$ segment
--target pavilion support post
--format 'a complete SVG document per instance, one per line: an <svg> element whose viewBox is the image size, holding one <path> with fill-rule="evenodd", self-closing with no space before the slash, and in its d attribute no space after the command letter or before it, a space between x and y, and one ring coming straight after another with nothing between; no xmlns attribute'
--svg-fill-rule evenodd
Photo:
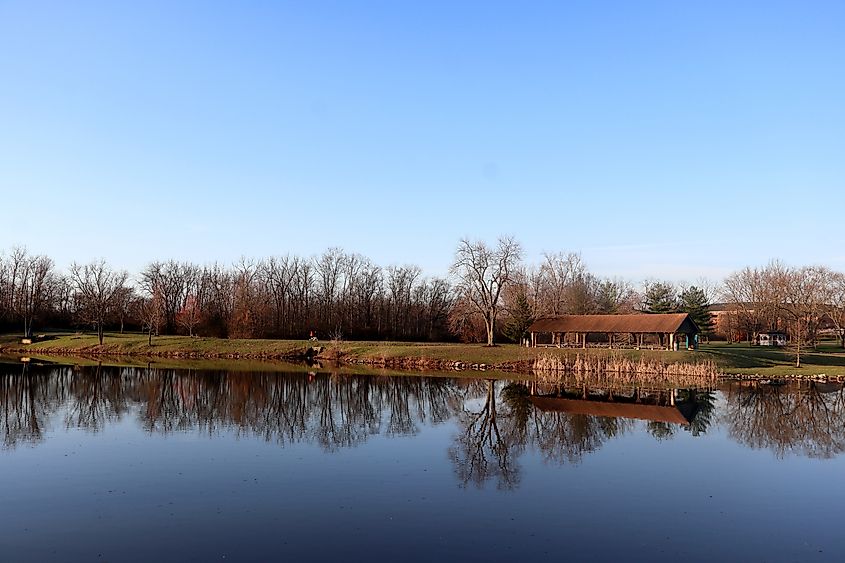
<svg viewBox="0 0 845 563"><path fill-rule="evenodd" d="M532 348L536 347L536 334L535 332L531 332L531 346Z"/></svg>
<svg viewBox="0 0 845 563"><path fill-rule="evenodd" d="M608 333L608 337L609 347L611 350L613 347L613 333Z"/></svg>
<svg viewBox="0 0 845 563"><path fill-rule="evenodd" d="M582 333L582 341L583 349L586 349L587 347L587 333Z"/></svg>

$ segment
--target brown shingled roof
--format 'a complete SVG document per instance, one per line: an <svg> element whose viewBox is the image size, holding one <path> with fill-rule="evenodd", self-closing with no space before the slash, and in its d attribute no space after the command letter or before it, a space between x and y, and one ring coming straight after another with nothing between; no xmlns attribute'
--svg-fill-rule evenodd
<svg viewBox="0 0 845 563"><path fill-rule="evenodd" d="M567 315L537 319L529 328L530 332L589 333L679 333L694 334L700 332L698 328L685 312L674 314L644 314L622 315Z"/></svg>
<svg viewBox="0 0 845 563"><path fill-rule="evenodd" d="M624 418L689 425L695 413L693 405L665 406L625 403L605 402L549 397L530 397L531 402L539 409L546 412L564 412L570 414L618 418ZM682 412L682 408L687 411L692 411L686 413Z"/></svg>

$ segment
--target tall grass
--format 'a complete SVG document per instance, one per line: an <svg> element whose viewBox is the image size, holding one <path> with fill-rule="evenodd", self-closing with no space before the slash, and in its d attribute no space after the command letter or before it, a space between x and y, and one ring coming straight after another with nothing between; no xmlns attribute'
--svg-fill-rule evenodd
<svg viewBox="0 0 845 563"><path fill-rule="evenodd" d="M707 361L692 363L669 363L643 358L635 360L616 354L605 356L578 354L574 356L563 356L541 355L534 362L533 371L541 383L557 383L565 379L582 379L596 382L597 378L605 378L610 382L621 384L644 384L671 381L676 383L685 382L691 384L698 384L709 381L713 381L721 374L713 361Z"/></svg>

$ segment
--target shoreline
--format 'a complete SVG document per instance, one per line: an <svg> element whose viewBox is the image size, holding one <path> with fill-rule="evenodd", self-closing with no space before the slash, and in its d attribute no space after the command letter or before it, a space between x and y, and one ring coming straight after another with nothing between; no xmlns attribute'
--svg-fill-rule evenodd
<svg viewBox="0 0 845 563"><path fill-rule="evenodd" d="M180 337L155 337L151 348L145 335L110 335L101 347L92 336L75 335L53 335L42 341L24 345L5 337L5 342L0 341L0 354L22 358L50 356L58 358L76 358L96 362L106 359L148 359L155 363L161 360L239 363L285 362L297 364L309 362L327 362L350 368L392 369L417 372L428 370L453 373L473 373L496 372L537 377L543 374L574 374L570 369L535 369L539 359L550 359L559 364L569 362L577 355L583 355L584 360L594 360L597 367L615 358L630 365L638 361L641 366L671 366L677 375L687 366L692 370L701 366L703 362L711 362L715 371L712 375L683 377L700 377L701 381L715 380L762 381L814 381L845 382L845 366L827 365L827 370L809 367L805 373L796 373L794 369L782 366L775 372L770 369L754 370L716 364L705 352L679 352L593 349L588 351L559 349L531 349L510 345L488 348L483 346L446 343L325 342L266 340L238 340ZM644 379L655 379L663 376L642 370L638 375ZM577 373L584 375L603 373L588 368ZM74 346L55 346L60 341L73 341ZM630 372L616 372L621 378L631 376ZM664 379L673 378L666 372Z"/></svg>

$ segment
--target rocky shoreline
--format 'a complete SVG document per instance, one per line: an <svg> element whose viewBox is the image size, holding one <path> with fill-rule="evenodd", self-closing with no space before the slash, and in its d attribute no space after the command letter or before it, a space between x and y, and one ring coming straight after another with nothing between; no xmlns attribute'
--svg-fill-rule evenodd
<svg viewBox="0 0 845 563"><path fill-rule="evenodd" d="M294 351L282 353L256 352L203 352L178 350L133 352L96 349L77 349L45 347L34 350L16 346L0 348L0 353L8 355L18 355L22 357L45 355L63 357L78 357L92 359L100 357L121 358L151 358L197 360L246 360L299 362L326 361L352 366L413 371L425 371L480 372L493 371L536 376L535 360L521 360L492 364L417 357L362 357L346 354L321 346L314 346ZM845 383L845 376L821 374L792 374L775 376L760 374L739 374L726 372L717 374L716 379L725 380L773 382L786 381L805 381Z"/></svg>

